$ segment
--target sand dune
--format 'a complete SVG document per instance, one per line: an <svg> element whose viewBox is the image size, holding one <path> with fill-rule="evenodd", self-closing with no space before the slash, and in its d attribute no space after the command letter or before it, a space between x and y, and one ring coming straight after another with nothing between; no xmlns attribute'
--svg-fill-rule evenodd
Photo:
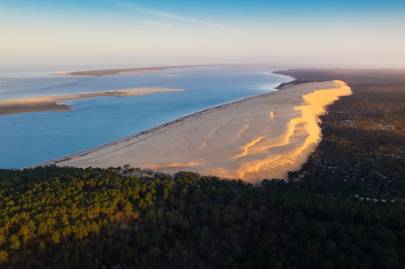
<svg viewBox="0 0 405 269"><path fill-rule="evenodd" d="M61 166L96 167L122 166L128 164L134 167L155 169L170 173L181 170L195 171L204 174L211 174L227 178L238 178L251 182L266 178L284 178L288 171L295 170L301 166L320 140L321 132L319 125L319 116L326 112L326 107L335 101L341 96L350 95L352 90L344 81L328 81L326 82L317 82L288 86L277 92L261 95L218 107L194 114L134 136L85 152L51 162Z"/></svg>
<svg viewBox="0 0 405 269"><path fill-rule="evenodd" d="M60 111L70 111L71 107L63 102L65 101L92 98L106 96L114 96L118 97L127 96L135 96L166 92L175 92L182 91L181 89L177 89L156 87L144 87L142 88L138 88L124 89L105 91L89 92L65 95L57 96L40 96L36 97L12 99L4 100L0 100L0 115L5 114L23 113L27 112Z"/></svg>

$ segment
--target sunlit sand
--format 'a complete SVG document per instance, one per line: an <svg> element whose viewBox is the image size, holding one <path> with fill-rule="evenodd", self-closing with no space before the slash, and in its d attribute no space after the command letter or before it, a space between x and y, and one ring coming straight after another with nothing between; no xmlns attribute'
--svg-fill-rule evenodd
<svg viewBox="0 0 405 269"><path fill-rule="evenodd" d="M316 146L321 138L321 130L319 126L319 116L326 113L326 108L341 97L352 94L350 87L344 81L328 81L307 83L285 87L280 91L266 94L210 109L191 115L131 137L88 151L51 162L61 166L91 167L102 167L121 166L128 164L134 167L155 169L170 173L182 170L195 171L205 175L209 174L229 178L238 178L251 182L255 182L264 178L285 178L288 171L299 169Z"/></svg>

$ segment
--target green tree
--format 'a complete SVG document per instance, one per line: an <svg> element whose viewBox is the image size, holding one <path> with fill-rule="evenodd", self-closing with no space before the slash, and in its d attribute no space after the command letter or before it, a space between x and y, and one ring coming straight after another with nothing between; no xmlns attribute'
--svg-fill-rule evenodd
<svg viewBox="0 0 405 269"><path fill-rule="evenodd" d="M2 250L0 250L0 264L3 264L7 262L8 260L8 253L6 251Z"/></svg>
<svg viewBox="0 0 405 269"><path fill-rule="evenodd" d="M18 233L22 238L24 242L30 239L31 235L31 233L29 227L26 225L22 225L19 230Z"/></svg>
<svg viewBox="0 0 405 269"><path fill-rule="evenodd" d="M60 242L61 235L58 231L54 231L52 234L51 239L54 244L59 244Z"/></svg>
<svg viewBox="0 0 405 269"><path fill-rule="evenodd" d="M6 236L2 233L0 233L0 247L2 247L6 241L7 240Z"/></svg>
<svg viewBox="0 0 405 269"><path fill-rule="evenodd" d="M46 244L42 241L41 241L38 246L38 251L42 253L45 252L46 248Z"/></svg>
<svg viewBox="0 0 405 269"><path fill-rule="evenodd" d="M10 248L14 250L15 250L19 249L21 244L19 239L17 235L13 234L14 235L11 235L9 239L10 243Z"/></svg>

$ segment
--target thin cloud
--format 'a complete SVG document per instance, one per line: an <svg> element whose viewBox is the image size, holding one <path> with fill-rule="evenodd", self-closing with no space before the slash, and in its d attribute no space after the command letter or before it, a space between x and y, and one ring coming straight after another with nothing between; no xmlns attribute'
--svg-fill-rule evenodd
<svg viewBox="0 0 405 269"><path fill-rule="evenodd" d="M119 3L127 8L130 8L135 11L145 14L150 15L161 18L171 20L197 25L213 28L222 29L227 28L223 25L195 18L182 16L172 13L157 9L148 8L139 6L134 3L130 2L123 1Z"/></svg>

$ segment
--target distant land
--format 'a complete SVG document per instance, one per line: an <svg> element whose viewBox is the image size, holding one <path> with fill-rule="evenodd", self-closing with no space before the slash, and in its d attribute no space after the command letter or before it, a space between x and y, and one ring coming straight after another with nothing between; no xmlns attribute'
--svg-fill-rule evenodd
<svg viewBox="0 0 405 269"><path fill-rule="evenodd" d="M67 72L58 73L60 74L72 76L98 76L115 75L125 73L143 72L156 71L161 71L169 69L179 68L196 67L200 65L176 65L174 66L168 66L146 67L127 68L115 69L109 69L87 70L81 71Z"/></svg>

